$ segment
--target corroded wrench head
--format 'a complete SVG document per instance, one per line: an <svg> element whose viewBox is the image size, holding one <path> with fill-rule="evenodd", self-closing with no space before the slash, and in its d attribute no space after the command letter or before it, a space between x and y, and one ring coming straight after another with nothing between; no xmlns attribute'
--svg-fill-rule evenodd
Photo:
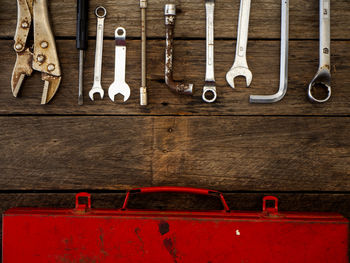
<svg viewBox="0 0 350 263"><path fill-rule="evenodd" d="M234 66L227 72L226 76L226 80L231 87L234 88L235 88L234 83L234 79L239 76L241 76L245 77L247 87L249 87L252 81L252 74L248 67Z"/></svg>

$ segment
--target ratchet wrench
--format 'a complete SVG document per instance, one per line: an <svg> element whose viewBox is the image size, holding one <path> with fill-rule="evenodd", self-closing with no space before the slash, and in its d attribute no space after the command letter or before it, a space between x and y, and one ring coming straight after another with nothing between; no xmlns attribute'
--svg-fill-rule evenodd
<svg viewBox="0 0 350 263"><path fill-rule="evenodd" d="M94 95L95 93L99 93L102 100L104 95L104 90L102 89L101 82L102 61L103 45L104 20L107 13L106 9L102 6L100 6L95 9L95 14L97 18L97 27L96 42L95 59L94 80L93 86L89 92L89 96L92 101L94 100ZM101 15L100 16L99 11L103 10Z"/></svg>
<svg viewBox="0 0 350 263"><path fill-rule="evenodd" d="M235 88L234 83L234 79L238 76L244 76L246 79L246 84L248 88L252 81L252 74L248 67L247 63L246 54L248 38L249 20L250 12L251 0L241 0L240 5L237 40L235 60L233 65L226 75L226 79L229 85L233 88Z"/></svg>
<svg viewBox="0 0 350 263"><path fill-rule="evenodd" d="M321 103L328 101L331 96L331 84L330 61L330 0L320 0L319 7L319 20L320 25L319 34L320 41L319 46L319 68L316 74L309 85L308 90L308 96L311 101ZM327 95L323 98L316 98L314 92L319 88L327 92Z"/></svg>
<svg viewBox="0 0 350 263"><path fill-rule="evenodd" d="M203 88L202 98L205 102L210 103L214 102L217 97L215 80L214 73L214 16L215 0L206 0L205 4L206 10L206 67L205 84Z"/></svg>
<svg viewBox="0 0 350 263"><path fill-rule="evenodd" d="M289 0L282 0L281 3L281 48L280 53L281 51L280 58L280 79L279 88L278 92L272 95L250 95L250 103L272 103L280 101L285 95L287 91L288 79L288 55L289 21Z"/></svg>

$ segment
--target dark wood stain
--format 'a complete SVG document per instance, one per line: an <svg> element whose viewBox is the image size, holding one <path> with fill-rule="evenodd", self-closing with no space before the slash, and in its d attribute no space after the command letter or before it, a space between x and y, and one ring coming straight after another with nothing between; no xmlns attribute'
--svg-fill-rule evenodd
<svg viewBox="0 0 350 263"><path fill-rule="evenodd" d="M218 95L217 101L211 105L202 102L201 96L205 73L205 10L203 1L177 1L177 16L175 30L175 79L181 79L194 84L194 97L180 96L171 92L164 83L164 65L165 31L163 10L164 1L150 0L147 10L148 59L147 77L149 104L146 108L139 106L140 66L140 4L128 0L110 1L90 1L89 42L85 67L84 106L77 106L78 66L78 53L75 46L76 1L49 1L52 28L55 34L63 79L57 94L49 105L40 105L43 83L38 72L24 81L19 98L13 98L10 86L11 73L16 59L12 39L16 25L16 1L4 0L0 12L0 147L0 212L15 206L52 207L74 207L74 193L81 191L93 192L93 208L120 208L125 197L121 192L134 187L167 185L201 187L225 191L225 197L231 210L261 210L263 195L276 195L279 199L280 211L339 212L350 218L350 117L350 55L349 51L350 0L331 1L331 29L332 99L325 104L310 104L306 96L306 90L318 67L318 1L295 0L290 2L290 28L288 93L281 102L271 105L251 105L248 101L249 94L270 94L276 92L279 80L280 30L280 0L258 0L252 2L247 53L249 66L253 73L252 87L247 90L242 79L237 79L235 91L226 84L225 75L233 63L239 6L239 1L225 0L215 2L215 73ZM124 104L113 104L106 95L104 100L90 101L87 95L93 80L96 21L92 6L104 5L109 13L105 22L105 34L102 85L106 92L114 77L114 29L121 24L127 29L127 81L131 88L131 98ZM197 197L168 195L165 199L145 197L129 205L152 209L216 209L220 203L215 200L202 200ZM169 253L177 260L173 237L168 237L169 226L163 223L159 228ZM135 229L138 238L141 230Z"/></svg>

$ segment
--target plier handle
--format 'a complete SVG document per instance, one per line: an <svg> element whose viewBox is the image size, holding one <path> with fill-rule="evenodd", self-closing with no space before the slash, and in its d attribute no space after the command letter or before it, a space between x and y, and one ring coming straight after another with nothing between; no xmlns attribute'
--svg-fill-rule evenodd
<svg viewBox="0 0 350 263"><path fill-rule="evenodd" d="M17 5L18 13L16 33L14 38L15 42L14 46L17 56L16 62L12 73L11 86L13 95L17 97L19 91L25 76L30 76L34 70L41 72L44 85L41 104L45 104L49 102L55 94L59 86L61 79L61 72L54 37L50 25L47 4L47 0L17 0ZM28 45L28 35L33 24L34 44L30 48Z"/></svg>

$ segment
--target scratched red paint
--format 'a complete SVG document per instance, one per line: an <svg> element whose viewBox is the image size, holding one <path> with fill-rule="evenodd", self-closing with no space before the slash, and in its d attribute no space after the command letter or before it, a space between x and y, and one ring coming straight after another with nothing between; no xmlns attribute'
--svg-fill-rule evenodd
<svg viewBox="0 0 350 263"><path fill-rule="evenodd" d="M3 216L3 263L16 262L105 262L212 262L309 262L330 262L335 263L348 261L347 251L348 247L348 220L338 214L281 212L274 208L267 208L262 212L219 211L147 211L127 209L126 204L123 209L114 210L100 209L93 209L78 203L75 209L50 209L16 208L8 210ZM190 192L195 190L184 188L158 188L154 191L172 191ZM196 193L218 195L217 192L196 189ZM153 191L148 188L145 192Z"/></svg>

